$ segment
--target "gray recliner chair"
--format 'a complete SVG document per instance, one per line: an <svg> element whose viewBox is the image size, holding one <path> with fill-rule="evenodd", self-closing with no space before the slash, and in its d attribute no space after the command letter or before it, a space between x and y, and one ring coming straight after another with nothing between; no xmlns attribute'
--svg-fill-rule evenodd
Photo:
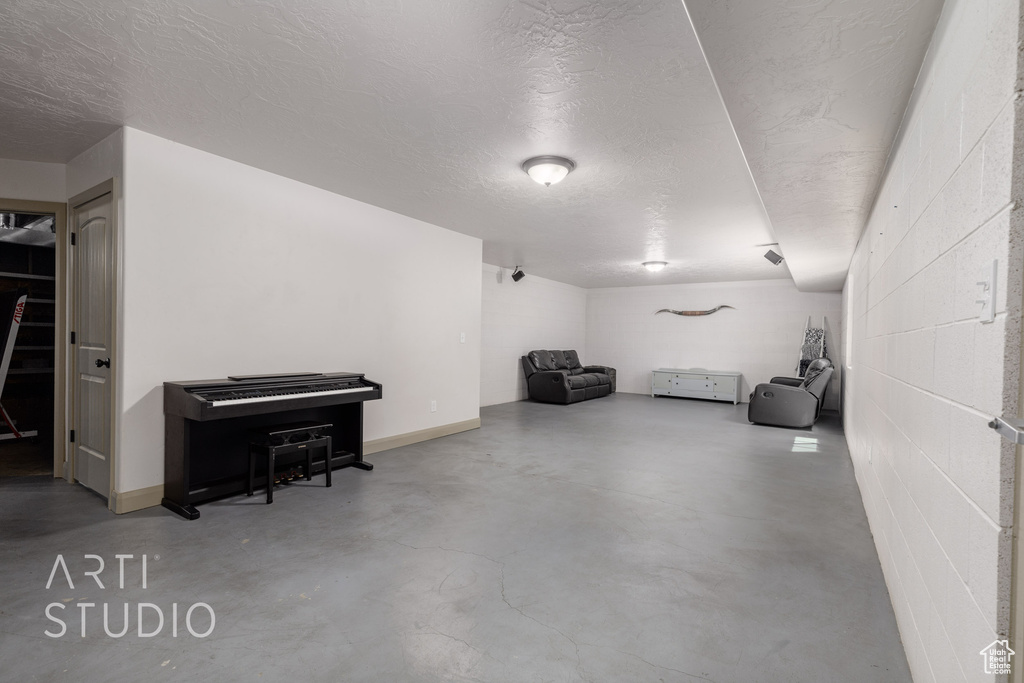
<svg viewBox="0 0 1024 683"><path fill-rule="evenodd" d="M814 424L819 415L827 387L835 369L827 358L813 360L808 366L804 378L773 377L769 383L758 384L751 395L748 410L748 420L753 423L767 425L798 428L808 427Z"/></svg>

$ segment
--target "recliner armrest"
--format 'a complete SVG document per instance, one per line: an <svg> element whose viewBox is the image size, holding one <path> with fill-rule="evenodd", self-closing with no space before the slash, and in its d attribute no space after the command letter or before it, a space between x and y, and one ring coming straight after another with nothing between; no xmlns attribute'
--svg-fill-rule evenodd
<svg viewBox="0 0 1024 683"><path fill-rule="evenodd" d="M584 366L583 368L584 372L589 373L593 373L610 374L609 372L610 368L606 366Z"/></svg>
<svg viewBox="0 0 1024 683"><path fill-rule="evenodd" d="M563 370L555 370L551 371L538 371L527 378L528 391L531 399L544 402L559 403L568 403L570 392L568 377L568 372Z"/></svg>
<svg viewBox="0 0 1024 683"><path fill-rule="evenodd" d="M802 388L782 384L764 383L756 386L748 407L748 421L760 424L800 428L812 426L817 418L818 408L818 401L815 396Z"/></svg>
<svg viewBox="0 0 1024 683"><path fill-rule="evenodd" d="M770 381L771 384L775 384L796 387L800 386L805 381L801 378L783 377L773 377Z"/></svg>

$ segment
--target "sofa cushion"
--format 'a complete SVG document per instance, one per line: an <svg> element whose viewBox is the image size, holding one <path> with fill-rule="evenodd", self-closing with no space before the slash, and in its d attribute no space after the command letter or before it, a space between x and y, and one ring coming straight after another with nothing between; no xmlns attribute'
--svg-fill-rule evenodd
<svg viewBox="0 0 1024 683"><path fill-rule="evenodd" d="M560 370L568 370L569 368L565 355L562 351L555 350L550 352L555 365L555 369Z"/></svg>
<svg viewBox="0 0 1024 683"><path fill-rule="evenodd" d="M584 388L588 386L586 381L582 375L570 375L567 377L569 388L572 389L580 389Z"/></svg>
<svg viewBox="0 0 1024 683"><path fill-rule="evenodd" d="M611 381L610 377L606 374L600 373L591 373L598 381L598 385L609 385Z"/></svg>
<svg viewBox="0 0 1024 683"><path fill-rule="evenodd" d="M528 356L532 364L536 367L538 371L551 371L556 369L554 358L550 351L544 350L534 350L529 352Z"/></svg>
<svg viewBox="0 0 1024 683"><path fill-rule="evenodd" d="M564 355L570 374L577 375L584 373L583 367L575 350L567 350L562 352Z"/></svg>
<svg viewBox="0 0 1024 683"><path fill-rule="evenodd" d="M592 373L584 373L584 374L573 376L575 378L580 378L584 380L587 387L597 387L600 383L598 376Z"/></svg>

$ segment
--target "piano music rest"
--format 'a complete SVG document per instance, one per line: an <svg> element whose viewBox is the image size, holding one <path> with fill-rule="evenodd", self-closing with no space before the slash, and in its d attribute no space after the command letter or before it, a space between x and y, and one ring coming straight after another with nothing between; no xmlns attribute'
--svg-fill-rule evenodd
<svg viewBox="0 0 1024 683"><path fill-rule="evenodd" d="M278 456L304 452L306 463L306 481L312 480L313 450L324 449L324 458L326 478L326 487L331 487L331 467L332 441L329 431L333 425L328 423L300 422L250 430L254 437L249 446L249 472L247 482L247 496L253 496L254 486L256 460L261 451L265 452L267 465L267 504L271 504L273 500L274 474Z"/></svg>

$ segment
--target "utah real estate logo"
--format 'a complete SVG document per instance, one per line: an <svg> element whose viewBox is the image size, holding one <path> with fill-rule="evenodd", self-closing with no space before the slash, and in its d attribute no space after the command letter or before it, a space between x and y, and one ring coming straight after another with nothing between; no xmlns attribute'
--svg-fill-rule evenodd
<svg viewBox="0 0 1024 683"><path fill-rule="evenodd" d="M1011 650L1008 644L1008 639L994 641L979 652L984 658L984 674L1007 675L1011 674L1011 659L1015 652Z"/></svg>

